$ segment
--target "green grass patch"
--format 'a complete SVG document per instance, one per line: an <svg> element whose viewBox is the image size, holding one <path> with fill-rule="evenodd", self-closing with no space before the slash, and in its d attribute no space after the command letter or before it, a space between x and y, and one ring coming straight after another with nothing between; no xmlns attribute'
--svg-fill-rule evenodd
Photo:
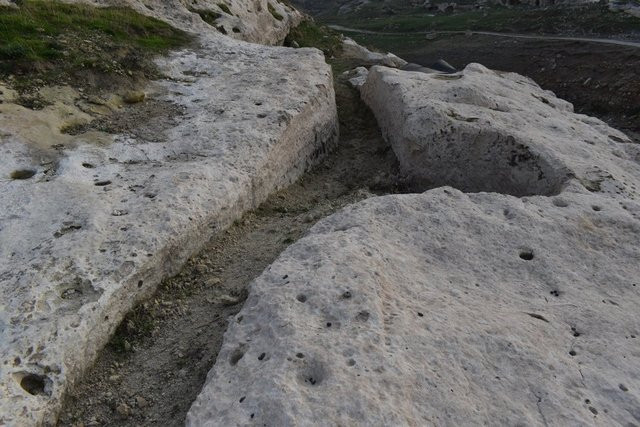
<svg viewBox="0 0 640 427"><path fill-rule="evenodd" d="M141 15L128 8L97 8L85 5L69 4L53 1L26 0L20 3L19 8L0 7L0 76L10 74L32 77L36 74L43 80L57 80L62 76L67 76L79 69L93 69L102 73L118 72L122 73L141 70L150 71L149 57L186 44L191 39L188 35L159 20Z"/></svg>
<svg viewBox="0 0 640 427"><path fill-rule="evenodd" d="M301 47L314 47L322 50L327 57L336 56L342 51L342 44L340 34L324 26L321 26L310 20L305 20L299 25L291 30L287 36L284 43L285 46L293 46L295 41Z"/></svg>
<svg viewBox="0 0 640 427"><path fill-rule="evenodd" d="M270 3L267 4L269 11L274 18L279 21L282 21L284 18L281 14L277 12L274 6Z"/></svg>

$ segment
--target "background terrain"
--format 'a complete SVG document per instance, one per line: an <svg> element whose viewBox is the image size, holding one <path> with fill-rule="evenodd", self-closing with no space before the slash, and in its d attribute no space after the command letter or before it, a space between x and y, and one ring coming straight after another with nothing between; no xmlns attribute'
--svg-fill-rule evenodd
<svg viewBox="0 0 640 427"><path fill-rule="evenodd" d="M437 9L441 2L349 1L312 2L300 0L295 4L311 14L321 23L362 30L358 32L341 31L361 44L397 54L408 61L427 66L442 58L460 70L473 61L494 69L516 72L530 77L543 87L574 103L576 111L597 116L624 131L637 140L640 132L640 48L582 41L534 39L521 39L470 33L470 31L492 31L509 34L529 34L597 38L636 41L640 40L640 18L627 13L611 11L608 4L596 3L559 5L545 8L527 7L480 6L467 2L446 3L447 7Z"/></svg>

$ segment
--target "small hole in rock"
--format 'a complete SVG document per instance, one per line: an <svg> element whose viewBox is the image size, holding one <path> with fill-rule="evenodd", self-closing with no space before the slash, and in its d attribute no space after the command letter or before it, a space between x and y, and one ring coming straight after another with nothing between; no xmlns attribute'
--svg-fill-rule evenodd
<svg viewBox="0 0 640 427"><path fill-rule="evenodd" d="M589 407L589 410L595 415L599 414L598 413L598 410L597 412L596 408L593 407Z"/></svg>
<svg viewBox="0 0 640 427"><path fill-rule="evenodd" d="M244 355L244 350L241 348L237 348L231 355L230 359L230 363L233 367L234 366L242 359Z"/></svg>
<svg viewBox="0 0 640 427"><path fill-rule="evenodd" d="M140 288L143 286L143 281L141 280L139 280L137 285L139 289Z"/></svg>
<svg viewBox="0 0 640 427"><path fill-rule="evenodd" d="M590 399L585 399L585 404L590 404L590 402L591 404Z"/></svg>
<svg viewBox="0 0 640 427"><path fill-rule="evenodd" d="M519 255L521 259L529 261L533 259L534 257L534 256L532 251L521 251Z"/></svg>
<svg viewBox="0 0 640 427"><path fill-rule="evenodd" d="M263 352L263 353L260 354L258 358L258 360L262 361L262 359L263 361L266 355L267 354Z"/></svg>
<svg viewBox="0 0 640 427"><path fill-rule="evenodd" d="M419 312L416 314L420 317L423 317L425 315L423 313Z"/></svg>
<svg viewBox="0 0 640 427"><path fill-rule="evenodd" d="M347 361L347 365L349 366L353 366L357 363L356 362L354 359L350 359Z"/></svg>
<svg viewBox="0 0 640 427"><path fill-rule="evenodd" d="M629 391L628 390L628 388L623 384L619 384L620 391L621 390L625 392Z"/></svg>
<svg viewBox="0 0 640 427"><path fill-rule="evenodd" d="M603 209L599 206L595 205L591 207L593 208L592 209L597 212L602 210Z"/></svg>
<svg viewBox="0 0 640 427"><path fill-rule="evenodd" d="M108 180L104 180L102 181L98 181L93 185L98 186L106 186L112 183Z"/></svg>
<svg viewBox="0 0 640 427"><path fill-rule="evenodd" d="M301 359L305 357L303 353L298 353L297 352L296 357Z"/></svg>
<svg viewBox="0 0 640 427"><path fill-rule="evenodd" d="M318 385L326 378L327 374L326 368L324 366L321 362L311 359L313 360L308 361L300 377L301 382L308 385Z"/></svg>
<svg viewBox="0 0 640 427"><path fill-rule="evenodd" d="M64 299L71 299L73 298L82 296L83 293L82 290L74 288L69 288L64 290L61 294L61 298Z"/></svg>
<svg viewBox="0 0 640 427"><path fill-rule="evenodd" d="M331 322L327 322L326 325L327 327L331 327L332 325L332 323Z"/></svg>
<svg viewBox="0 0 640 427"><path fill-rule="evenodd" d="M550 291L550 293L552 296L558 297L560 296L560 292L558 290L554 290Z"/></svg>
<svg viewBox="0 0 640 427"><path fill-rule="evenodd" d="M296 298L298 301L303 303L306 302L307 298L305 295L301 294L299 294Z"/></svg>
<svg viewBox="0 0 640 427"><path fill-rule="evenodd" d="M85 163L87 162L83 163L82 164L82 165L85 169L86 168L90 169L96 167L93 164L89 163Z"/></svg>
<svg viewBox="0 0 640 427"><path fill-rule="evenodd" d="M240 398L239 401L241 403L245 400L246 396L244 396Z"/></svg>
<svg viewBox="0 0 640 427"><path fill-rule="evenodd" d="M22 169L20 170L16 170L12 172L11 171L10 177L11 179L16 180L23 180L28 179L32 177L36 174L35 170L26 169Z"/></svg>
<svg viewBox="0 0 640 427"><path fill-rule="evenodd" d="M573 350L572 349L569 353L569 355L574 356L578 355L577 354L577 352Z"/></svg>
<svg viewBox="0 0 640 427"><path fill-rule="evenodd" d="M31 395L49 395L51 391L48 391L46 386L48 381L47 377L40 375L29 373L20 378L20 386Z"/></svg>
<svg viewBox="0 0 640 427"><path fill-rule="evenodd" d="M342 298L347 299L351 298L351 296L352 296L350 291L346 291L342 294Z"/></svg>
<svg viewBox="0 0 640 427"><path fill-rule="evenodd" d="M370 315L368 311L362 311L358 313L356 317L356 320L361 321L366 321L369 319Z"/></svg>

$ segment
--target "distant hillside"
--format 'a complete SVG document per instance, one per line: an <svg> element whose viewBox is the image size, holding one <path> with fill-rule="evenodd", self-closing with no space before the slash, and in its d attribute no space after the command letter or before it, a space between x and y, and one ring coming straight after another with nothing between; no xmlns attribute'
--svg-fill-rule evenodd
<svg viewBox="0 0 640 427"><path fill-rule="evenodd" d="M581 1L558 1L552 6L536 7L529 4L547 3L554 0L485 0L463 0L456 2L449 2L441 0L330 0L323 1L309 0L295 0L301 8L324 24L333 24L355 29L385 33L411 33L447 31L491 31L511 33L527 33L601 37L611 37L636 40L640 39L640 19L632 14L620 11L607 4ZM496 3L500 1L520 4L507 6Z"/></svg>
<svg viewBox="0 0 640 427"><path fill-rule="evenodd" d="M573 5L597 3L593 0L407 0L293 0L294 4L299 8L317 17L326 18L349 15L367 18L419 13L449 13L459 10L472 10L494 5L509 6L542 7L557 5Z"/></svg>

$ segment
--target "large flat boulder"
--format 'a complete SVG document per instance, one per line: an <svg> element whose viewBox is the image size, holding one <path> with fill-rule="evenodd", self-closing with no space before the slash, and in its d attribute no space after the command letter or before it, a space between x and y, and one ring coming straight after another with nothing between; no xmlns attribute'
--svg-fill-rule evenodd
<svg viewBox="0 0 640 427"><path fill-rule="evenodd" d="M204 388L188 414L187 425L449 425L489 424L510 425L636 425L640 423L640 245L640 204L638 200L640 149L601 121L574 114L570 106L521 76L495 74L475 65L455 80L435 79L429 75L374 68L362 92L409 174L468 190L486 190L494 192L465 193L448 185L419 194L376 197L349 207L317 224L306 237L290 247L251 285L248 301L229 326L220 352ZM542 186L537 174L515 180L530 169L544 172L552 186ZM510 163L503 158L512 149L524 154Z"/></svg>
<svg viewBox="0 0 640 427"><path fill-rule="evenodd" d="M595 118L574 113L572 104L557 98L552 92L544 90L531 80L518 74L494 72L478 64L470 64L462 72L454 74L430 74L401 71L384 67L372 67L361 91L362 97L375 114L384 136L389 140L405 174L415 183L424 186L450 185L465 191L491 191L519 196L537 194L549 195L558 193L569 178L576 178L592 189L603 187L612 189L618 184L630 191L623 178L631 160L626 150L634 150L628 137Z"/></svg>
<svg viewBox="0 0 640 427"><path fill-rule="evenodd" d="M187 425L455 425L478 424L530 425L631 425L640 423L640 321L637 308L640 303L640 204L631 201L622 206L606 197L574 192L559 198L534 197L523 199L488 193L467 195L447 186L421 194L372 198L318 223L308 236L291 247L251 286L249 299L226 333L224 343L206 386L189 412Z"/></svg>
<svg viewBox="0 0 640 427"><path fill-rule="evenodd" d="M53 424L62 396L92 361L127 312L138 302L152 295L160 279L177 272L184 261L206 241L250 209L257 207L270 193L291 183L337 141L337 121L331 71L319 50L268 47L232 40L213 31L202 33L198 46L176 52L157 61L165 78L146 87L147 101L139 105L160 105L174 111L166 122L144 122L132 132L110 134L96 131L75 135L62 132L71 122L87 120L86 114L74 107L75 98L70 88L53 88L61 101L34 112L9 101L13 94L4 87L0 109L0 197L3 207L0 213L0 425Z"/></svg>

